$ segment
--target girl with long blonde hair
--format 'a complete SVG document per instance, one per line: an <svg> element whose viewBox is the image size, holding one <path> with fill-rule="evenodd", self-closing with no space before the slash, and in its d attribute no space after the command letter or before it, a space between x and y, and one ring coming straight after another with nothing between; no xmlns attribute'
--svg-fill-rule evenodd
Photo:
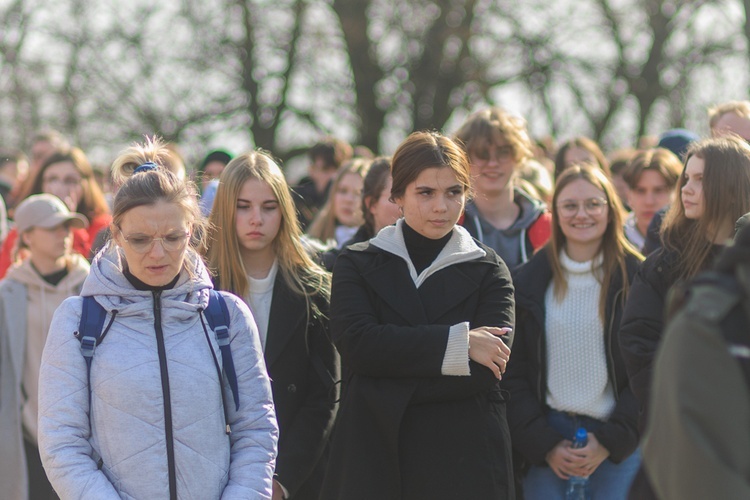
<svg viewBox="0 0 750 500"><path fill-rule="evenodd" d="M222 173L209 223L206 259L214 274L217 288L230 291L243 298L253 312L258 327L270 377L280 431L279 451L274 480L274 498L317 499L325 461L321 459L335 416L340 365L337 353L329 338L327 314L330 294L330 275L313 261L301 242L301 233L290 190L282 171L269 155L259 151L252 151L234 158Z"/></svg>

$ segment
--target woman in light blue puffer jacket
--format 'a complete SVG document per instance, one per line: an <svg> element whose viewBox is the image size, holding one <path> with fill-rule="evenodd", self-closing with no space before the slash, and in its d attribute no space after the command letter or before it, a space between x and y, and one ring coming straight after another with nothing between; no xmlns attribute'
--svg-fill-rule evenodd
<svg viewBox="0 0 750 500"><path fill-rule="evenodd" d="M92 296L107 312L106 335L95 350L89 381L79 341L72 335L79 327L83 299L76 296L65 301L55 313L42 361L40 380L40 451L49 480L62 499L240 499L270 498L278 434L269 382L256 327L249 309L239 298L223 293L230 313L230 344L238 381L239 409L235 405L226 377L220 377L221 351L202 311L208 306L211 281L203 263L188 243L201 221L194 188L164 169L164 149L157 140L125 151L112 166L114 174L133 172L120 189L114 201L113 241L95 258L81 295Z"/></svg>

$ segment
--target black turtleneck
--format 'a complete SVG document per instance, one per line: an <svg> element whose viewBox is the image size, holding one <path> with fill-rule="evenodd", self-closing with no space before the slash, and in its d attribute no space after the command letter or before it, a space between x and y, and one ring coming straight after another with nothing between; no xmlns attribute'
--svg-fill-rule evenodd
<svg viewBox="0 0 750 500"><path fill-rule="evenodd" d="M131 273L128 268L123 269L123 273L127 280L133 285L136 290L143 291L161 291L171 289L174 287L178 280L179 274L175 276L173 280L166 284L167 285L157 286L149 285L142 281Z"/></svg>
<svg viewBox="0 0 750 500"><path fill-rule="evenodd" d="M67 266L60 270L49 274L44 275L30 262L32 268L42 279L48 283L53 286L57 286L68 274L69 270Z"/></svg>
<svg viewBox="0 0 750 500"><path fill-rule="evenodd" d="M402 225L404 241L410 258L418 275L431 264L442 250L450 239L452 235L452 231L440 239L432 239L422 235L410 227L404 222Z"/></svg>

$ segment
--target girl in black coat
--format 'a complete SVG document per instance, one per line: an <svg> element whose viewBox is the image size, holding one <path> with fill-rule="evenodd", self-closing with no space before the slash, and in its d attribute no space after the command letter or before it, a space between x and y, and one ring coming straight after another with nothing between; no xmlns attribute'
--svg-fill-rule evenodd
<svg viewBox="0 0 750 500"><path fill-rule="evenodd" d="M516 272L517 328L513 354L504 383L511 394L508 417L514 447L521 456L524 494L527 500L564 498L567 479L572 476L589 476L594 498L624 498L640 461L636 428L637 409L627 378L617 342L618 327L631 279L642 257L627 241L623 232L621 203L609 179L596 166L571 166L560 175L553 198L552 213L553 226L551 242ZM588 430L588 446L573 450L571 442L578 426Z"/></svg>
<svg viewBox="0 0 750 500"><path fill-rule="evenodd" d="M337 410L338 386L340 367L338 356L328 334L329 275L312 261L300 242L301 235L289 188L281 170L270 157L258 152L250 152L233 159L222 173L210 220L211 226L207 259L216 276L217 286L241 296L250 306L257 324L272 385L273 396L279 427L279 442L273 489L273 499L317 499L325 468L324 455Z"/></svg>
<svg viewBox="0 0 750 500"><path fill-rule="evenodd" d="M635 277L633 289L625 309L621 330L620 341L632 389L639 406L639 431L644 432L646 427L654 357L661 340L664 324L665 307L668 291L676 283L688 280L700 271L707 268L727 240L732 237L735 220L750 210L750 146L744 141L733 137L717 139L707 139L690 147L676 193L681 199L672 204L665 216L661 231L662 248L648 257ZM632 498L655 498L644 474L640 473L633 486Z"/></svg>
<svg viewBox="0 0 750 500"><path fill-rule="evenodd" d="M469 185L468 164L465 154L451 140L436 133L414 133L398 148L392 162L393 186L391 195L404 214L395 226L384 228L372 240L347 248L339 255L334 271L331 310L331 332L342 357L347 379L332 447L329 467L321 497L327 500L502 499L514 498L509 439L505 415L505 397L498 384L510 354L509 343L514 320L513 289L507 267L490 249L479 245L456 223L463 209Z"/></svg>

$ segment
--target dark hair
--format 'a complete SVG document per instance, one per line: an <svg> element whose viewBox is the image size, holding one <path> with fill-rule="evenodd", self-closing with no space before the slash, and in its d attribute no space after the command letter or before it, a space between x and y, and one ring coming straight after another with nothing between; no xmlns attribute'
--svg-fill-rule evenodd
<svg viewBox="0 0 750 500"><path fill-rule="evenodd" d="M232 155L227 152L223 150L216 150L209 152L199 165L198 169L198 173L201 174L205 171L206 166L210 163L215 162L220 162L226 166L232 159Z"/></svg>
<svg viewBox="0 0 750 500"><path fill-rule="evenodd" d="M327 137L312 146L308 151L308 156L311 162L315 162L317 158L322 158L328 170L336 170L346 161L352 158L353 154L353 148L346 142L340 139L331 137Z"/></svg>
<svg viewBox="0 0 750 500"><path fill-rule="evenodd" d="M610 170L612 176L622 175L622 172L627 168L631 161L638 151L638 150L630 148L618 150L610 154L608 158Z"/></svg>
<svg viewBox="0 0 750 500"><path fill-rule="evenodd" d="M661 236L664 248L675 252L678 256L673 279L690 278L708 266L712 252L713 243L724 225L732 226L739 217L750 211L750 146L743 140L734 136L708 139L692 144L687 151L682 174L675 188L676 200L667 212L661 229ZM687 182L684 172L688 162L694 156L705 161L702 185L704 204L704 214L697 220L687 218L680 199L681 190Z"/></svg>
<svg viewBox="0 0 750 500"><path fill-rule="evenodd" d="M362 197L362 209L364 220L364 224L367 229L369 234L374 236L375 232L375 222L369 207L379 199L390 175L391 161L391 157L378 157L373 160L364 179Z"/></svg>
<svg viewBox="0 0 750 500"><path fill-rule="evenodd" d="M608 161L596 142L589 138L580 136L565 142L559 149L555 158L555 168L554 173L555 179L559 176L566 167L565 162L565 156L568 150L574 147L580 148L589 152L596 162L595 165L599 167L607 176L611 178L611 174Z"/></svg>
<svg viewBox="0 0 750 500"><path fill-rule="evenodd" d="M453 171L468 197L471 188L468 158L462 148L451 139L437 132L414 132L405 139L399 146L393 156L391 170L393 181L391 193L391 198L394 199L403 196L408 185L416 179L424 169L439 167L448 167Z"/></svg>
<svg viewBox="0 0 750 500"><path fill-rule="evenodd" d="M31 188L30 195L43 194L43 177L47 169L53 165L61 163L72 163L81 176L83 193L75 211L84 215L90 220L98 216L109 212L109 206L96 179L90 163L84 152L78 148L74 147L63 151L57 151L45 160L37 173Z"/></svg>
<svg viewBox="0 0 750 500"><path fill-rule="evenodd" d="M635 189L642 176L645 171L653 171L659 173L665 180L671 190L676 184L682 169L682 164L678 157L668 149L662 148L652 148L654 149L641 150L636 153L622 173L622 178L628 185L630 189Z"/></svg>

